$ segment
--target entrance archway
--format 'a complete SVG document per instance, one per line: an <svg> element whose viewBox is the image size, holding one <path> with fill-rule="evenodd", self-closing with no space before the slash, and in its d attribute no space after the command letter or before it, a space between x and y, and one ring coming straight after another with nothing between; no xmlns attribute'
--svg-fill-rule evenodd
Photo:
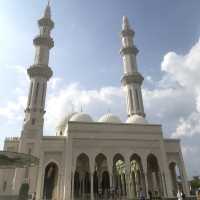
<svg viewBox="0 0 200 200"><path fill-rule="evenodd" d="M45 170L44 182L43 197L44 200L50 200L57 199L57 192L56 188L57 190L58 176L58 168L57 164L56 164L52 162L48 164Z"/></svg>
<svg viewBox="0 0 200 200"><path fill-rule="evenodd" d="M181 191L183 190L182 179L180 172L180 170L175 162L171 162L169 165L169 169L171 177L171 181L173 190L172 192L174 196L176 196L179 188L180 192Z"/></svg>
<svg viewBox="0 0 200 200"><path fill-rule="evenodd" d="M152 154L150 154L147 158L147 171L148 187L149 191L155 196L163 196L163 191L161 175L160 170L156 156Z"/></svg>
<svg viewBox="0 0 200 200"><path fill-rule="evenodd" d="M83 153L79 155L76 162L76 170L74 176L74 195L75 199L84 198L88 198L90 195L90 187L91 189L90 182L90 176L89 161L89 157L85 154Z"/></svg>
<svg viewBox="0 0 200 200"><path fill-rule="evenodd" d="M94 181L94 188L97 193L95 196L97 198L108 198L110 191L110 179L108 169L107 160L104 154L98 154L95 159L95 164ZM99 185L96 185L97 184Z"/></svg>

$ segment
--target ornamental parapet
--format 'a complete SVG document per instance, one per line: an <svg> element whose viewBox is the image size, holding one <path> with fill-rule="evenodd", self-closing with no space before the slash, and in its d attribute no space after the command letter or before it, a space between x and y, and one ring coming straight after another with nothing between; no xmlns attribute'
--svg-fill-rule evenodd
<svg viewBox="0 0 200 200"><path fill-rule="evenodd" d="M19 141L21 139L18 137L6 137L5 139L6 143L8 141Z"/></svg>
<svg viewBox="0 0 200 200"><path fill-rule="evenodd" d="M49 80L53 74L53 72L50 67L41 65L32 65L31 67L27 69L27 72L30 78L35 77L43 77L48 79L46 80Z"/></svg>
<svg viewBox="0 0 200 200"><path fill-rule="evenodd" d="M128 85L126 84L137 83L142 84L142 83L144 79L142 75L138 72L135 72L131 74L126 74L122 77L121 81L123 86Z"/></svg>
<svg viewBox="0 0 200 200"><path fill-rule="evenodd" d="M49 29L53 29L54 27L54 23L51 19L47 18L42 18L38 21L38 25L41 26L46 26L51 28Z"/></svg>
<svg viewBox="0 0 200 200"><path fill-rule="evenodd" d="M43 46L48 46L49 48L53 48L54 46L54 42L52 38L51 37L37 36L33 41L34 45L36 46L45 45Z"/></svg>
<svg viewBox="0 0 200 200"><path fill-rule="evenodd" d="M133 47L125 47L120 50L120 54L123 56L128 54L132 54L137 55L139 51L135 46L131 46Z"/></svg>
<svg viewBox="0 0 200 200"><path fill-rule="evenodd" d="M127 29L129 30L123 30L121 33L121 37L133 37L135 33L133 30Z"/></svg>

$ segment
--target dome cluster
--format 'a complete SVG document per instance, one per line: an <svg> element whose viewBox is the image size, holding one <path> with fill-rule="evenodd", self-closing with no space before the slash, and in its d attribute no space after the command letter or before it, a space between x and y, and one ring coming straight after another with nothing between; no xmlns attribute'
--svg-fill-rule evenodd
<svg viewBox="0 0 200 200"><path fill-rule="evenodd" d="M90 115L82 112L76 113L78 112L74 112L69 114L61 120L57 127L56 126L57 134L58 135L64 135L65 129L69 121L74 122L86 122L91 123L89 122L94 122L94 121ZM111 123L118 124L123 123L119 117L111 113L108 113L102 116L101 116L97 122L102 123ZM130 117L126 120L126 123L131 124L147 124L147 122L145 118L139 115L134 115Z"/></svg>

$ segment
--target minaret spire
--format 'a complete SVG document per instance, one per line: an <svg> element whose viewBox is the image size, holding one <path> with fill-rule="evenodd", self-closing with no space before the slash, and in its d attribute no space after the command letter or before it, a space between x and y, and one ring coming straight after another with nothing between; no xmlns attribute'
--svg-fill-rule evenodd
<svg viewBox="0 0 200 200"><path fill-rule="evenodd" d="M124 74L122 80L122 84L124 89L126 93L126 97L127 111L128 117L130 117L134 115L138 115L142 117L146 117L145 116L143 105L142 95L141 90L141 86L143 81L143 77L138 71L137 66L136 55L137 55L139 51L135 46L133 40L134 34L135 34L133 30L131 28L127 17L125 16L123 17L122 28L121 36L122 42L122 47L120 53L122 57L123 61Z"/></svg>
<svg viewBox="0 0 200 200"><path fill-rule="evenodd" d="M123 16L122 30L129 30L130 29L129 20L128 22L128 17L127 16Z"/></svg>
<svg viewBox="0 0 200 200"><path fill-rule="evenodd" d="M51 18L51 13L50 0L49 0L46 7L44 14L44 17L47 18Z"/></svg>

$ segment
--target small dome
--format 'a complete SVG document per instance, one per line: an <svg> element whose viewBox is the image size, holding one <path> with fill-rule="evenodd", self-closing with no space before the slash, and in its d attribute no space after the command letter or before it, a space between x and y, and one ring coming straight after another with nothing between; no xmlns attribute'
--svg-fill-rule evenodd
<svg viewBox="0 0 200 200"><path fill-rule="evenodd" d="M147 122L145 118L141 116L136 114L137 115L134 115L130 117L126 120L126 123L135 124L147 124Z"/></svg>
<svg viewBox="0 0 200 200"><path fill-rule="evenodd" d="M58 124L56 127L56 134L59 135L63 135L64 132L67 124L68 122L69 120L70 122L71 117L76 114L75 111L74 113L70 113L65 116Z"/></svg>
<svg viewBox="0 0 200 200"><path fill-rule="evenodd" d="M77 113L70 118L70 121L85 122L93 122L92 118L87 114L85 113L80 112L82 113Z"/></svg>
<svg viewBox="0 0 200 200"><path fill-rule="evenodd" d="M113 123L122 123L119 117L112 114L112 113L108 113L104 115L98 120L98 122Z"/></svg>

